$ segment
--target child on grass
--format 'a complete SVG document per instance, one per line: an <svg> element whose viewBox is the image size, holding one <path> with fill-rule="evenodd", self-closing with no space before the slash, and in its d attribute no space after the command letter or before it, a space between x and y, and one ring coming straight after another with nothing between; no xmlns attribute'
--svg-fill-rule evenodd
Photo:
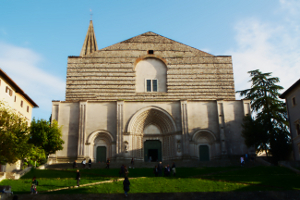
<svg viewBox="0 0 300 200"><path fill-rule="evenodd" d="M37 190L38 180L37 182L36 177L33 177L31 187L31 194L37 194Z"/></svg>

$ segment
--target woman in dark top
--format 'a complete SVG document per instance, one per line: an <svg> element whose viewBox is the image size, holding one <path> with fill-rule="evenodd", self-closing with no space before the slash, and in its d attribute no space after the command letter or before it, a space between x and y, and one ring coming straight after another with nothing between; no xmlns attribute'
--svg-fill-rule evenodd
<svg viewBox="0 0 300 200"><path fill-rule="evenodd" d="M124 181L123 182L123 187L125 196L127 197L128 196L127 192L128 193L130 189L129 188L130 183L128 179L128 177L125 177Z"/></svg>

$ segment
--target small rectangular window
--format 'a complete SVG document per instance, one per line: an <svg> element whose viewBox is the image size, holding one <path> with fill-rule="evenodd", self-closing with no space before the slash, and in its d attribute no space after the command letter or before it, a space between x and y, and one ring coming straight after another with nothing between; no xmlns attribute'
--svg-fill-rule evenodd
<svg viewBox="0 0 300 200"><path fill-rule="evenodd" d="M152 80L153 84L153 92L157 92L157 80Z"/></svg>
<svg viewBox="0 0 300 200"><path fill-rule="evenodd" d="M294 96L292 99L292 105L295 106L296 104L296 100Z"/></svg>
<svg viewBox="0 0 300 200"><path fill-rule="evenodd" d="M29 112L29 106L27 106L27 112Z"/></svg>
<svg viewBox="0 0 300 200"><path fill-rule="evenodd" d="M148 54L154 54L154 51L152 50L148 50Z"/></svg>
<svg viewBox="0 0 300 200"><path fill-rule="evenodd" d="M147 88L147 92L151 92L151 80L146 80Z"/></svg>
<svg viewBox="0 0 300 200"><path fill-rule="evenodd" d="M7 85L6 88L6 93L8 93L11 97L12 95L12 91Z"/></svg>
<svg viewBox="0 0 300 200"><path fill-rule="evenodd" d="M16 102L16 97L15 95L14 102Z"/></svg>
<svg viewBox="0 0 300 200"><path fill-rule="evenodd" d="M21 100L20 106L23 107L23 101Z"/></svg>

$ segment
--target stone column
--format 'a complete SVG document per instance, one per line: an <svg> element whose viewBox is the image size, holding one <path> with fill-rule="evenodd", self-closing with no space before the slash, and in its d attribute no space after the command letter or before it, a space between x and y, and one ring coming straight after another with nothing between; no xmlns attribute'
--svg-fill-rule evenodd
<svg viewBox="0 0 300 200"><path fill-rule="evenodd" d="M78 150L77 157L80 158L84 157L85 155L85 150L84 152L85 147L85 143L86 129L86 116L87 102L79 102L79 125L78 142Z"/></svg>
<svg viewBox="0 0 300 200"><path fill-rule="evenodd" d="M120 157L122 152L123 134L123 109L124 101L117 101L117 121L116 119L117 125L116 123L117 127L116 142L116 156L119 157Z"/></svg>
<svg viewBox="0 0 300 200"><path fill-rule="evenodd" d="M223 101L217 101L218 118L219 126L220 135L221 145L221 155L223 156L227 156L226 144L225 129L224 114Z"/></svg>
<svg viewBox="0 0 300 200"><path fill-rule="evenodd" d="M182 140L183 146L182 150L183 154L183 158L189 158L189 140L188 125L188 121L187 106L187 102L186 100L184 101L180 101L181 107L181 116L182 134Z"/></svg>

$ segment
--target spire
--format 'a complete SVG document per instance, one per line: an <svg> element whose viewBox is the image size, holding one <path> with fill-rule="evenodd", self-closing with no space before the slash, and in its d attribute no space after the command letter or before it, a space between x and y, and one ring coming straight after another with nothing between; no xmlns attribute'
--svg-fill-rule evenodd
<svg viewBox="0 0 300 200"><path fill-rule="evenodd" d="M81 51L80 56L85 56L98 50L98 48L94 31L92 20L90 20L90 22L86 37Z"/></svg>

